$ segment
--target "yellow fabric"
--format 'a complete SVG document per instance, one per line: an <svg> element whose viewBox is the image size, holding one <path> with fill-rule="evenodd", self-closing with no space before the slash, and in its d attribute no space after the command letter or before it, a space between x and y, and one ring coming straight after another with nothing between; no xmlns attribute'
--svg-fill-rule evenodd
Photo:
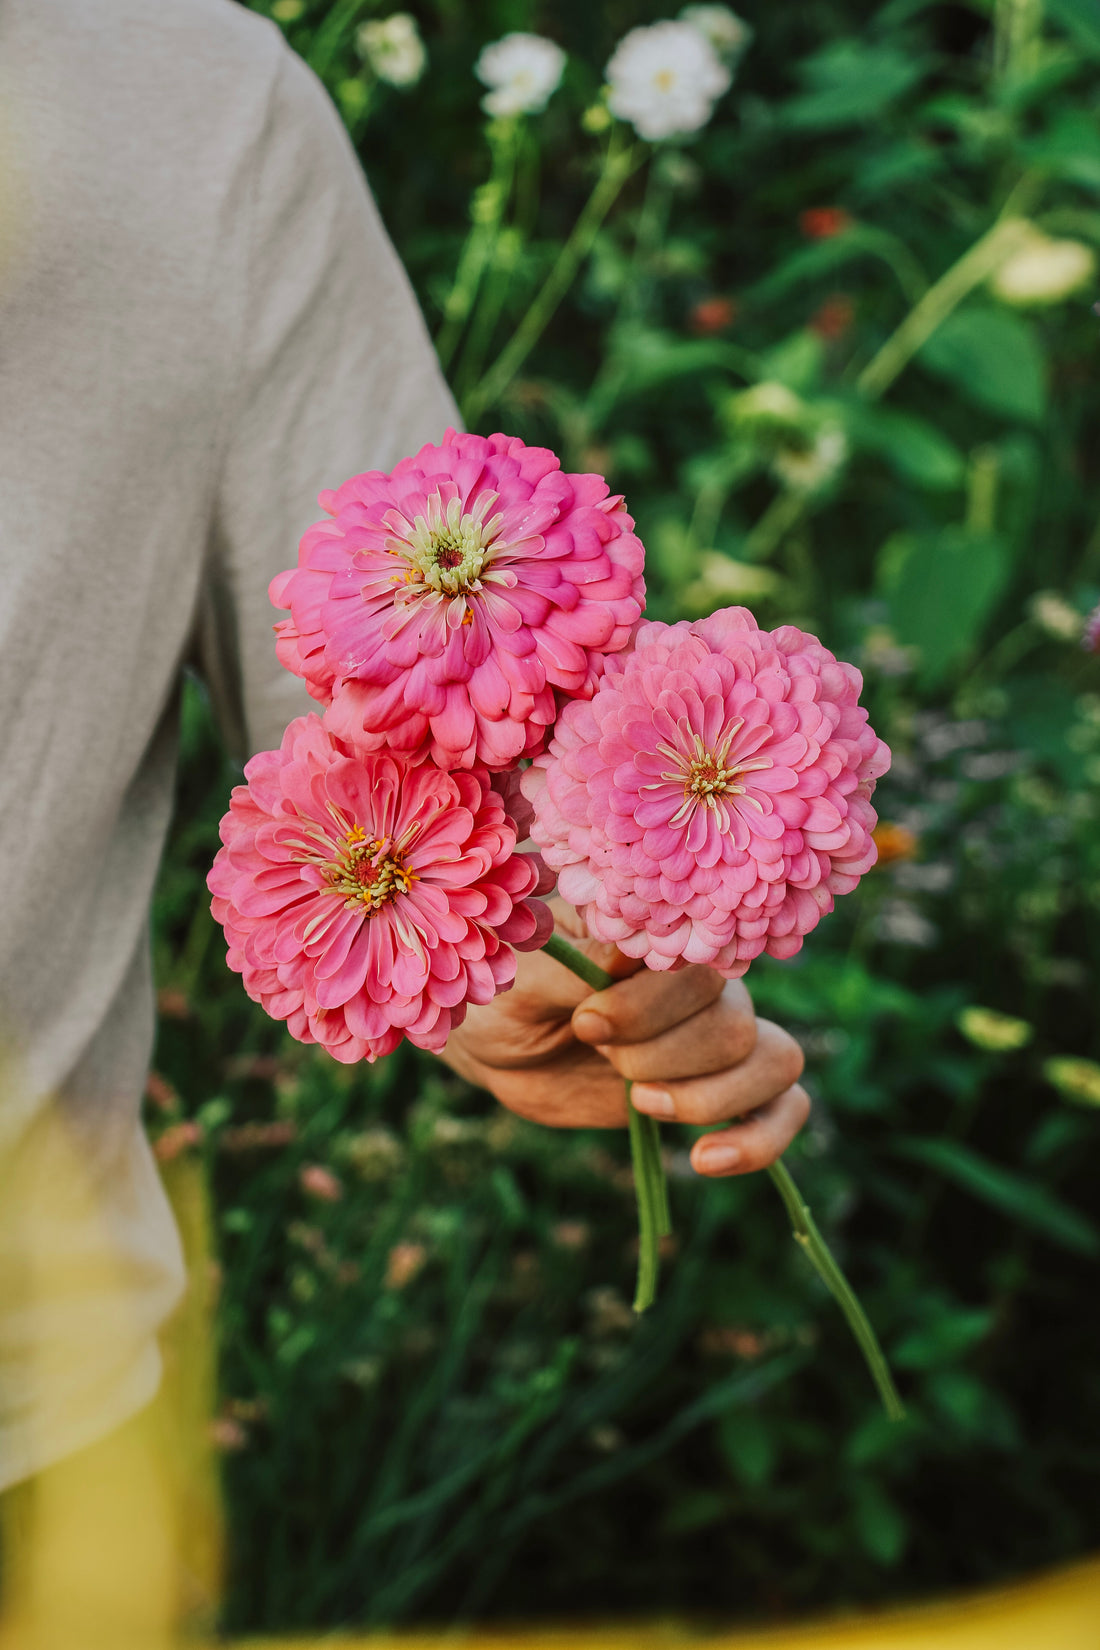
<svg viewBox="0 0 1100 1650"><path fill-rule="evenodd" d="M1096 1650L1100 1643L1100 1561L1094 1561L998 1592L952 1602L858 1619L844 1619L755 1632L699 1632L686 1625L625 1624L620 1626L524 1629L456 1635L423 1634L238 1641L236 1650L671 1650L692 1646L702 1650Z"/></svg>

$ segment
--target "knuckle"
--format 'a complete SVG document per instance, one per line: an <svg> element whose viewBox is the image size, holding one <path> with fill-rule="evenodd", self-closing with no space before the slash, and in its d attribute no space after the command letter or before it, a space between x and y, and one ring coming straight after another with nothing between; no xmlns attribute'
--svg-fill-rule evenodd
<svg viewBox="0 0 1100 1650"><path fill-rule="evenodd" d="M797 1083L805 1069L805 1056L801 1047L793 1037L783 1031L782 1035L783 1041L779 1050L780 1066L784 1087L789 1087Z"/></svg>
<svg viewBox="0 0 1100 1650"><path fill-rule="evenodd" d="M811 1102L809 1094L800 1085L796 1084L792 1088L789 1095L792 1118L795 1124L796 1133L804 1126L810 1116L811 1108Z"/></svg>
<svg viewBox="0 0 1100 1650"><path fill-rule="evenodd" d="M741 1157L738 1168L741 1173L754 1173L769 1166L779 1154L779 1148L760 1129L746 1128L740 1141Z"/></svg>
<svg viewBox="0 0 1100 1650"><path fill-rule="evenodd" d="M644 1082L653 1078L653 1073L648 1069L647 1064L636 1045L626 1044L624 1045L608 1046L601 1050L619 1075L625 1080L631 1082Z"/></svg>
<svg viewBox="0 0 1100 1650"><path fill-rule="evenodd" d="M757 1043L758 1031L755 1015L746 993L733 991L728 986L721 999L726 1021L724 1041L731 1064L738 1064L747 1058L753 1051Z"/></svg>
<svg viewBox="0 0 1100 1650"><path fill-rule="evenodd" d="M691 965L680 973L680 987L688 986L693 997L697 999L701 1006L712 1003L723 995L726 983L723 977L713 968L703 965Z"/></svg>
<svg viewBox="0 0 1100 1650"><path fill-rule="evenodd" d="M726 1114L720 1097L707 1088L701 1087L697 1089L671 1089L678 1120L689 1125L706 1126L726 1120Z"/></svg>

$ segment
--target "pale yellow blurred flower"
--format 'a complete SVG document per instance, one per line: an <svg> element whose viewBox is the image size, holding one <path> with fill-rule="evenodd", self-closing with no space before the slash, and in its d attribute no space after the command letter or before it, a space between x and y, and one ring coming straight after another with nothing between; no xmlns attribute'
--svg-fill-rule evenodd
<svg viewBox="0 0 1100 1650"><path fill-rule="evenodd" d="M1033 1037L1033 1027L1024 1020L1008 1016L994 1010L975 1005L960 1010L956 1022L961 1033L975 1046L989 1052L1010 1052L1025 1046Z"/></svg>
<svg viewBox="0 0 1100 1650"><path fill-rule="evenodd" d="M1100 1064L1082 1057L1056 1056L1044 1062L1043 1075L1066 1099L1086 1105L1100 1107Z"/></svg>
<svg viewBox="0 0 1100 1650"><path fill-rule="evenodd" d="M1053 304L1062 301L1093 279L1096 269L1096 255L1090 247L1077 240L1051 238L1032 226L1028 226L1023 242L1001 265L989 282L994 294L1004 302L1016 306Z"/></svg>

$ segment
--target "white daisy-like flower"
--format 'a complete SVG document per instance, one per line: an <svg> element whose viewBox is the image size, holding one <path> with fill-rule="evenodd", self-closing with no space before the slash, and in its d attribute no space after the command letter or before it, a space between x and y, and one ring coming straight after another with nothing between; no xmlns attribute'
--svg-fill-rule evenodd
<svg viewBox="0 0 1100 1650"><path fill-rule="evenodd" d="M482 107L494 118L541 112L560 82L567 56L555 42L531 33L513 32L483 48L475 65L475 75L491 90L482 100Z"/></svg>
<svg viewBox="0 0 1100 1650"><path fill-rule="evenodd" d="M409 13L399 12L385 19L366 22L358 30L356 40L360 53L378 79L398 87L410 87L419 81L427 65L427 52L420 36L416 19Z"/></svg>
<svg viewBox="0 0 1100 1650"><path fill-rule="evenodd" d="M727 6L720 4L688 4L680 11L680 19L694 27L707 38L717 54L732 69L747 49L753 37L753 31L750 25Z"/></svg>
<svg viewBox="0 0 1100 1650"><path fill-rule="evenodd" d="M705 125L710 118L715 100L729 88L732 78L707 38L688 21L666 21L629 31L617 47L606 67L609 109L616 117L631 122L641 138L651 141L690 134Z"/></svg>

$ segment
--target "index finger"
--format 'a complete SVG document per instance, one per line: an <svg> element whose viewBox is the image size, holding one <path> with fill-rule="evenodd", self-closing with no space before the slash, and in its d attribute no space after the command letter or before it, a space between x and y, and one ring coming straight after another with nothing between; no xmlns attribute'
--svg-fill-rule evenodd
<svg viewBox="0 0 1100 1650"><path fill-rule="evenodd" d="M579 1040L595 1045L643 1042L663 1034L717 1000L728 983L721 974L706 966L692 966L677 971L657 972L647 969L585 998L574 1011L571 1023Z"/></svg>

